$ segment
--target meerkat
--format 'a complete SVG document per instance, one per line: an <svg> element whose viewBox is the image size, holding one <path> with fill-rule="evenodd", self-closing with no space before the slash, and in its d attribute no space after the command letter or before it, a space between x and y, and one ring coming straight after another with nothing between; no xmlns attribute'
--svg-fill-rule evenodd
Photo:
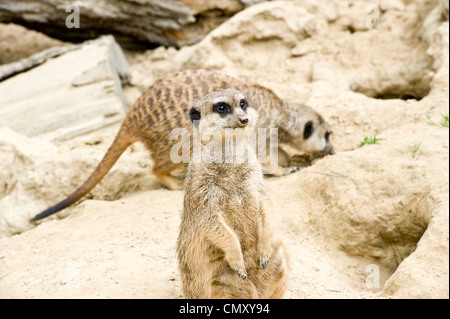
<svg viewBox="0 0 450 319"><path fill-rule="evenodd" d="M251 102L243 92L233 89L227 89L210 93L198 100L190 111L191 119L199 120L198 128L203 148L208 140L209 149L219 150L219 155L202 152L200 161L193 160L189 163L185 183L184 205L177 246L178 262L185 298L281 298L286 289L288 260L287 253L281 241L274 238L266 216L267 198L261 165L251 148L247 148L243 160L237 161L235 156L232 161L225 161L226 145L223 137L226 133L226 129L236 129L231 133L237 148L247 141L248 136L247 132L256 127L258 115ZM209 136L218 132L220 137L210 141Z"/></svg>
<svg viewBox="0 0 450 319"><path fill-rule="evenodd" d="M211 92L228 88L234 88L244 91L253 101L254 107L259 113L259 120L258 127L271 128L278 128L278 138L280 142L287 143L298 150L318 157L332 153L333 148L329 140L330 128L320 115L309 107L295 103L283 101L271 90L255 83L243 81L218 72L203 70L188 70L170 74L156 81L142 94L131 108L124 120L112 144L97 167L84 183L65 199L35 216L31 221L36 221L55 213L73 204L85 195L102 180L125 150L132 144L138 141L142 142L150 152L153 163L152 171L161 184L173 190L182 188L183 182L170 173L181 167L185 167L186 163L174 163L170 158L170 150L177 141L170 139L170 134L173 129L181 127L192 131L192 125L188 115L190 106L197 98ZM265 173L277 176L285 175L297 170L296 167L277 167L265 171Z"/></svg>

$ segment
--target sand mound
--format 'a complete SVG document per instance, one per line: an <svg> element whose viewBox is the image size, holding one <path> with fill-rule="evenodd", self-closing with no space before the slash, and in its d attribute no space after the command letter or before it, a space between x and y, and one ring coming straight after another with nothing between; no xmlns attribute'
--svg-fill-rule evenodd
<svg viewBox="0 0 450 319"><path fill-rule="evenodd" d="M449 298L449 130L444 118L449 114L448 2L428 1L391 1L379 6L380 18L375 26L364 1L351 5L341 1L300 1L267 2L253 6L241 12L209 34L201 43L178 50L162 48L142 53L127 52L133 75L133 86L126 88L127 99L131 104L142 90L160 76L173 71L190 68L216 69L238 77L251 79L271 88L283 98L306 103L322 113L333 128L332 140L338 153L317 161L311 166L287 177L266 179L274 204L271 216L291 255L291 273L286 298ZM70 193L87 177L101 158L114 137L117 126L110 130L55 144L22 136L6 128L0 129L0 237L0 293L0 297L15 298L44 297L183 298L175 254L183 192L165 190L150 173L152 163L146 150L139 144L131 146L103 181L89 195L90 199L61 213L62 219L51 218L34 228L27 222L28 218ZM365 137L379 137L378 143L360 146Z"/></svg>

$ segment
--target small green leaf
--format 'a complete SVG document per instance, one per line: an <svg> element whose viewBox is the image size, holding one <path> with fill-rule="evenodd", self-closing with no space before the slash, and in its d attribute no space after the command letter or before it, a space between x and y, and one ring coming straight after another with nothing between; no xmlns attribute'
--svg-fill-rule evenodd
<svg viewBox="0 0 450 319"><path fill-rule="evenodd" d="M373 144L378 144L379 141L383 139L382 138L378 138L375 136L371 137L367 137L367 135L361 143L360 143L359 147L362 147L366 145Z"/></svg>

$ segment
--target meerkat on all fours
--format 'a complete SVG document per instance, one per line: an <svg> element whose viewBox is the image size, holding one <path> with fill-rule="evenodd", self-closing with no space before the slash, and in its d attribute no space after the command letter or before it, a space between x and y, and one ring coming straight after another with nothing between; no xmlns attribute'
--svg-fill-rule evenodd
<svg viewBox="0 0 450 319"><path fill-rule="evenodd" d="M280 240L274 238L266 216L267 197L260 163L251 147L245 149L240 160L236 155L227 161L226 129L233 129L231 133L236 150L247 142L250 131L256 126L257 112L243 92L231 88L208 94L197 101L189 114L193 120L199 120L198 128L202 148L207 146L209 151L202 150L200 160L194 158L189 164L185 181L185 191L184 204L177 247L178 261L185 298L281 298L286 288L287 278L288 256ZM216 137L212 142L210 136Z"/></svg>
<svg viewBox="0 0 450 319"><path fill-rule="evenodd" d="M333 148L329 140L330 129L320 115L310 108L296 103L285 102L269 89L254 83L242 81L227 75L212 71L200 70L189 70L170 74L163 78L158 80L144 92L129 111L114 141L95 170L82 185L65 199L35 216L32 221L38 220L55 213L73 204L85 195L102 180L125 150L133 143L139 141L143 143L150 152L154 164L152 170L157 179L169 189L181 189L182 181L170 174L187 163L174 163L170 157L171 148L179 141L170 139L171 131L177 128L184 128L191 131L192 125L188 115L190 107L196 99L208 93L227 88L235 88L245 92L252 101L255 108L259 114L259 120L257 126L263 128L278 128L278 139L280 143L286 143L301 152L319 157L331 153ZM288 174L296 169L276 167L265 172L278 176Z"/></svg>

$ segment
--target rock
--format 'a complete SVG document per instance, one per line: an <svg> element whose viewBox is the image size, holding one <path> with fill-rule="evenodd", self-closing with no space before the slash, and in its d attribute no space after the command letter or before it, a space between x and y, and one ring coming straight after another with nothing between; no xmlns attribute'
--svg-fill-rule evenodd
<svg viewBox="0 0 450 319"><path fill-rule="evenodd" d="M116 124L101 134L97 133L93 136L85 136L55 144L39 138L29 138L6 127L0 128L0 238L23 232L33 227L29 220L38 212L48 207L57 198L61 198L71 192L83 182L93 170L111 143L120 124ZM92 197L106 199L117 199L125 193L132 193L142 189L157 188L161 187L149 172L151 161L148 156L148 152L142 145L133 145L120 157L119 164L122 168L119 172L114 167L105 179L86 197ZM21 202L20 209L16 204ZM71 211L67 209L65 214Z"/></svg>
<svg viewBox="0 0 450 319"><path fill-rule="evenodd" d="M57 139L65 139L107 126L122 120L127 111L127 106L123 98L121 84L128 82L130 74L127 63L120 48L111 36L105 36L74 47L65 47L62 51L69 51L56 58L46 60L44 64L41 57L51 57L53 52L61 52L53 48L38 55L38 59L31 58L17 62L13 65L26 65L35 60L43 64L24 73L19 74L0 83L0 126L8 126L12 129L27 136L39 136L48 140Z"/></svg>
<svg viewBox="0 0 450 319"><path fill-rule="evenodd" d="M64 46L65 42L51 38L37 31L26 29L25 27L11 23L5 24L0 23L0 64L8 64L23 59L52 47L60 46Z"/></svg>
<svg viewBox="0 0 450 319"><path fill-rule="evenodd" d="M215 69L229 68L238 63L246 65L250 69L256 68L261 62L257 54L262 50L271 47L278 47L280 52L275 53L270 61L274 64L283 63L290 55L291 48L300 42L322 32L325 25L325 20L311 14L307 10L293 2L287 2L282 6L275 2L268 2L253 6L238 14L216 29L197 45L184 48L180 51L179 57L182 67L186 69L203 67Z"/></svg>
<svg viewBox="0 0 450 319"><path fill-rule="evenodd" d="M16 62L13 62L8 64L0 65L0 81L1 81L15 75L26 71L34 67L43 63L49 59L54 58L65 53L69 51L81 47L78 45L71 45L73 46L58 47L60 46L53 47L34 54L29 57L20 60Z"/></svg>
<svg viewBox="0 0 450 319"><path fill-rule="evenodd" d="M91 39L104 34L113 34L122 45L136 46L135 42L140 42L170 46L180 46L200 41L209 32L223 22L230 16L241 10L246 6L238 0L214 1L186 0L147 0L135 1L129 0L121 1L117 0L101 1L88 0L71 4L64 0L53 0L25 1L3 0L0 4L0 22L12 22L23 25L31 29L35 29L59 39L75 42Z"/></svg>

